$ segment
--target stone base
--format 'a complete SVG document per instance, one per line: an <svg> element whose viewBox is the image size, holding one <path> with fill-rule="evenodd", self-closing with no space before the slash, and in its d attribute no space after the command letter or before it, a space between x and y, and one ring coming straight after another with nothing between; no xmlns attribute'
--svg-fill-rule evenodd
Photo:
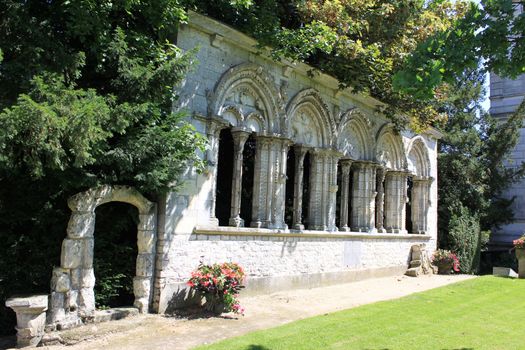
<svg viewBox="0 0 525 350"><path fill-rule="evenodd" d="M123 319L123 318L135 316L139 314L139 310L137 308L129 307L124 307L120 308L115 308L104 310L98 310L95 312L94 321L96 323L106 322L109 321Z"/></svg>
<svg viewBox="0 0 525 350"><path fill-rule="evenodd" d="M314 288L319 287L353 282L373 278L403 275L407 269L405 265L380 268L348 270L340 272L336 272L309 274L305 274L290 276L284 276L253 278L247 280L246 287L242 292L242 296L251 296L271 293L285 290ZM163 289L159 306L159 313L171 312L175 309L181 309L189 306L198 304L201 300L196 300L190 293L185 282L167 284Z"/></svg>
<svg viewBox="0 0 525 350"><path fill-rule="evenodd" d="M493 273L491 273L495 276L505 277L518 278L518 275L513 269L504 267L493 267Z"/></svg>

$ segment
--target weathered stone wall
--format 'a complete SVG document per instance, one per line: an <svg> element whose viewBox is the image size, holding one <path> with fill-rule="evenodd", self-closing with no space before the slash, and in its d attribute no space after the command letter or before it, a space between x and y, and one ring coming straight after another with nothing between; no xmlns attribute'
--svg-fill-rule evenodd
<svg viewBox="0 0 525 350"><path fill-rule="evenodd" d="M490 74L490 112L492 116L504 119L514 112L518 107L525 97L525 75L520 76L515 80L503 79L494 74ZM496 246L510 246L513 240L522 235L525 230L525 179L511 185L509 189L504 194L505 197L510 198L515 197L512 207L514 214L514 220L511 224L503 225L493 234L491 243ZM508 166L513 167L517 166L525 161L525 128L520 128L520 135L518 143L511 153Z"/></svg>
<svg viewBox="0 0 525 350"><path fill-rule="evenodd" d="M437 232L437 133L433 132L419 136L407 130L396 137L389 127L387 120L376 112L379 102L369 97L339 90L336 79L322 74L309 75L310 67L303 64L277 63L257 53L254 40L214 20L192 13L188 24L180 28L177 45L185 50L196 49L196 66L179 89L179 107L192 112L191 123L210 140L210 149L203 155L209 166L202 175L189 168L180 190L159 200L155 304L163 313L174 296L183 294L180 288L201 259L206 262L235 261L246 269L249 281L247 293L346 281L366 276L404 272L407 268L411 245L424 242L431 253L435 249ZM287 137L298 143L317 148L323 163L317 163L319 175L315 196L324 204L314 211L318 218L317 227L326 227L327 231L291 231L283 225L277 205L282 205L276 193L283 190L282 172L287 168L282 158L285 140L277 151L262 154L263 162L275 161L273 169L264 168L259 175L263 177L272 176L271 188L264 195L276 198L270 213L275 228L248 228L218 227L214 217L217 139L217 131L229 124L235 126L241 121L245 128L268 137ZM337 188L334 184L336 164L338 157L382 167L424 177L428 196L422 199L426 214L424 234L410 235L402 228L392 229L389 234L375 228L375 168L364 175L362 193L366 207L355 211L355 216L368 215L360 232L336 232L334 204ZM226 110L220 106L221 89L236 72L235 66L248 68L240 80L257 80L263 98L243 101L245 110ZM407 155L414 153L416 139L426 155L418 159L426 164L426 170L414 171L418 163ZM292 117L307 107L313 112L297 122Z"/></svg>

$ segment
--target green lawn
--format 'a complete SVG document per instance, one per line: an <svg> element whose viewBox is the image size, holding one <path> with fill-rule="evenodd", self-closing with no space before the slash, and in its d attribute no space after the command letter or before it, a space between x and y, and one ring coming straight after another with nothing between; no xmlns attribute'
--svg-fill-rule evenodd
<svg viewBox="0 0 525 350"><path fill-rule="evenodd" d="M243 349L250 350L285 349L453 349L525 349L525 280L520 280L485 276L391 301L381 302L317 317L310 318L267 330L254 332L244 336L230 339L198 349Z"/></svg>

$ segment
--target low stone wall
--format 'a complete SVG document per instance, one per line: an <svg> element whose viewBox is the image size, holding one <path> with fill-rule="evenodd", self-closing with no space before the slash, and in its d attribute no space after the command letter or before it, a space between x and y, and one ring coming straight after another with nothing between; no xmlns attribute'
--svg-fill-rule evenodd
<svg viewBox="0 0 525 350"><path fill-rule="evenodd" d="M198 228L190 235L176 235L172 237L167 261L171 262L163 266L159 310L161 312L184 305L188 296L184 284L199 262L212 263L230 261L239 263L245 270L247 277L247 288L242 294L257 294L297 288L307 288L354 281L360 279L390 275L403 274L408 267L412 244L425 243L431 251L435 249L435 242L430 235L396 234L331 233L315 231L291 232L284 233L271 230L244 228Z"/></svg>

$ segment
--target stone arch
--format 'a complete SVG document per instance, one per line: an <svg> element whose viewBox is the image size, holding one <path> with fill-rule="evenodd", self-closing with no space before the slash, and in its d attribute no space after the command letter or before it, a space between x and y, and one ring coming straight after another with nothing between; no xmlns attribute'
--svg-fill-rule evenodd
<svg viewBox="0 0 525 350"><path fill-rule="evenodd" d="M428 148L424 140L421 136L417 136L411 140L408 146L407 157L408 162L407 166L409 171L414 175L421 178L426 178L430 176L431 172L430 165L430 161L428 153Z"/></svg>
<svg viewBox="0 0 525 350"><path fill-rule="evenodd" d="M403 171L407 168L405 152L404 151L404 146L400 135L395 130L392 124L389 123L382 126L378 131L376 135L375 155L376 161L389 170Z"/></svg>
<svg viewBox="0 0 525 350"><path fill-rule="evenodd" d="M341 119L337 132L337 148L344 156L356 160L372 160L371 152L372 142L369 131L371 127L371 122L360 110L353 108L344 113Z"/></svg>
<svg viewBox="0 0 525 350"><path fill-rule="evenodd" d="M149 201L141 194L131 187L102 185L77 194L69 198L68 205L72 212L67 228L67 236L62 243L61 260L61 267L54 269L51 284L51 303L50 322L62 326L72 323L79 323L81 318L92 318L95 310L94 288L95 280L93 265L94 234L95 222L95 209L102 204L110 202L123 202L135 206L139 212L139 223L137 229L137 238L138 254L136 262L136 275L133 281L133 286L135 298L134 306L138 308L141 313L147 313L152 302L155 259L154 259L157 236L156 219L157 221L156 204Z"/></svg>
<svg viewBox="0 0 525 350"><path fill-rule="evenodd" d="M287 118L286 125L286 129L290 137L294 142L314 147L331 147L333 142L333 136L335 132L335 123L326 103L323 101L319 93L314 89L309 88L301 91L295 95L293 99L289 102L286 112Z"/></svg>
<svg viewBox="0 0 525 350"><path fill-rule="evenodd" d="M284 114L284 104L271 76L265 72L261 66L251 63L244 63L233 67L226 71L217 83L213 91L208 97L208 116L219 116L235 127L244 127L260 133L277 133L281 132L280 120Z"/></svg>

